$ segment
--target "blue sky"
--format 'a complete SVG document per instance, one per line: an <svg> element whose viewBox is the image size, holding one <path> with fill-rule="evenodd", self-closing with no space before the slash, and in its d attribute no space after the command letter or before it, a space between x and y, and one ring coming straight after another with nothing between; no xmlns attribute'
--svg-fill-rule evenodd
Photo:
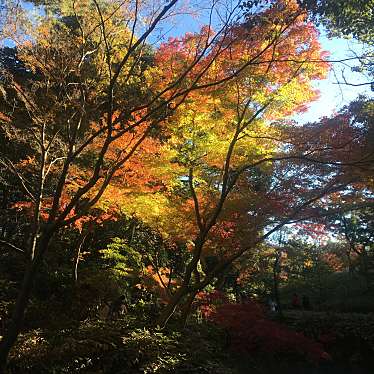
<svg viewBox="0 0 374 374"><path fill-rule="evenodd" d="M320 99L310 104L309 109L306 113L295 116L294 119L302 123L315 121L324 116L329 116L361 94L365 94L369 96L373 94L368 85L356 87L343 84L339 85L337 81L343 82L342 70L348 83L354 84L368 82L362 74L351 71L350 66L358 65L356 60L345 64L335 63L326 80L315 82L314 86L320 90ZM355 53L361 56L365 51L361 43L350 40L337 38L329 39L324 32L321 32L320 41L324 50L330 51L330 60L336 60L353 57Z"/></svg>

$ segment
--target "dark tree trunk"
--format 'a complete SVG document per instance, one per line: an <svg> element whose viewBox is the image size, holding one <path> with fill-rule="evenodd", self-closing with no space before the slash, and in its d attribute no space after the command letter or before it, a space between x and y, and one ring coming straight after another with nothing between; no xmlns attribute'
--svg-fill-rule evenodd
<svg viewBox="0 0 374 374"><path fill-rule="evenodd" d="M184 297L188 295L192 292L190 287L192 274L197 271L197 265L200 259L201 255L201 251L204 244L204 240L203 238L205 234L200 234L198 239L195 241L195 245L194 256L190 263L188 263L180 288L175 292L170 301L164 309L161 314L157 321L157 325L161 328L164 328L174 313L179 304L181 303ZM197 283L199 282L199 279L196 279ZM198 271L196 276L199 276Z"/></svg>
<svg viewBox="0 0 374 374"><path fill-rule="evenodd" d="M273 268L273 288L274 298L277 305L277 310L279 317L283 316L280 299L279 292L279 276L280 268L281 254L282 253L278 252L277 253Z"/></svg>
<svg viewBox="0 0 374 374"><path fill-rule="evenodd" d="M188 316L190 315L193 302L197 293L198 292L193 292L187 296L187 299L182 308L182 312L181 321L182 328L185 328L187 321Z"/></svg>
<svg viewBox="0 0 374 374"><path fill-rule="evenodd" d="M38 246L38 250L34 258L30 263L25 273L19 294L16 301L10 320L8 324L3 338L0 344L0 373L5 373L9 352L15 343L23 325L25 313L29 300L33 286L34 280L43 258L43 256L48 247L51 236L49 233L44 233L41 238Z"/></svg>
<svg viewBox="0 0 374 374"><path fill-rule="evenodd" d="M170 301L167 305L162 311L162 312L157 321L157 325L161 328L165 327L169 320L173 315L174 314L177 307L179 305L185 295L186 296L188 293L188 287L183 286L182 285L172 297Z"/></svg>

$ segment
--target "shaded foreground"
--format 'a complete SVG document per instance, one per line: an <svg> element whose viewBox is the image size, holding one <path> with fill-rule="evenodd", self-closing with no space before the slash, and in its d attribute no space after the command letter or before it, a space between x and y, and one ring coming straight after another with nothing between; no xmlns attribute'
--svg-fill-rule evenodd
<svg viewBox="0 0 374 374"><path fill-rule="evenodd" d="M168 330L149 329L149 305L137 306L137 318L130 314L115 320L88 319L82 322L70 322L58 328L51 325L44 329L31 329L23 334L18 344L12 352L9 368L10 373L204 373L263 373L312 374L337 373L368 374L373 372L374 364L374 320L371 314L353 314L289 311L285 312L284 324L304 333L307 338L312 338L329 353L317 358L313 346L308 346L305 340L293 340L293 332L286 336L276 332L278 323L268 319L260 321L252 317L252 330L250 324L242 336L235 335L235 328L230 330L201 318L201 314L196 314L182 331L176 332L176 326L172 323ZM259 332L255 335L244 335L248 331L256 331L256 326L261 326L263 333ZM265 331L268 325L274 330L273 336ZM305 344L301 351L296 345ZM286 347L288 351L284 351L282 347Z"/></svg>

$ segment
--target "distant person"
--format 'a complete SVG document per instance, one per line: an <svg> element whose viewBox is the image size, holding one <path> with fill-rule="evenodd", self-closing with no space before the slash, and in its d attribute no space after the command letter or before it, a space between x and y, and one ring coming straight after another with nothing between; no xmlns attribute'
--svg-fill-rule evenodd
<svg viewBox="0 0 374 374"><path fill-rule="evenodd" d="M292 302L292 308L295 309L300 309L301 307L300 299L298 295L299 294L294 293L293 295Z"/></svg>
<svg viewBox="0 0 374 374"><path fill-rule="evenodd" d="M277 305L276 301L272 300L271 303L270 308L271 312L276 312L277 310Z"/></svg>
<svg viewBox="0 0 374 374"><path fill-rule="evenodd" d="M311 310L311 305L309 297L307 295L303 295L302 300L302 305L304 310Z"/></svg>
<svg viewBox="0 0 374 374"><path fill-rule="evenodd" d="M275 301L270 297L269 296L268 302L268 306L270 311L272 312L276 312L277 310L277 305L276 301Z"/></svg>

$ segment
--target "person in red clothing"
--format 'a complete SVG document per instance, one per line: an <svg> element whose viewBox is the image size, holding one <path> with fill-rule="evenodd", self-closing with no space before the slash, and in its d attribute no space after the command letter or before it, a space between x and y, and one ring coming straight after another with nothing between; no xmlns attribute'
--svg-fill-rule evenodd
<svg viewBox="0 0 374 374"><path fill-rule="evenodd" d="M301 308L301 304L299 296L295 293L293 294L292 303L292 308L295 309L299 309Z"/></svg>

